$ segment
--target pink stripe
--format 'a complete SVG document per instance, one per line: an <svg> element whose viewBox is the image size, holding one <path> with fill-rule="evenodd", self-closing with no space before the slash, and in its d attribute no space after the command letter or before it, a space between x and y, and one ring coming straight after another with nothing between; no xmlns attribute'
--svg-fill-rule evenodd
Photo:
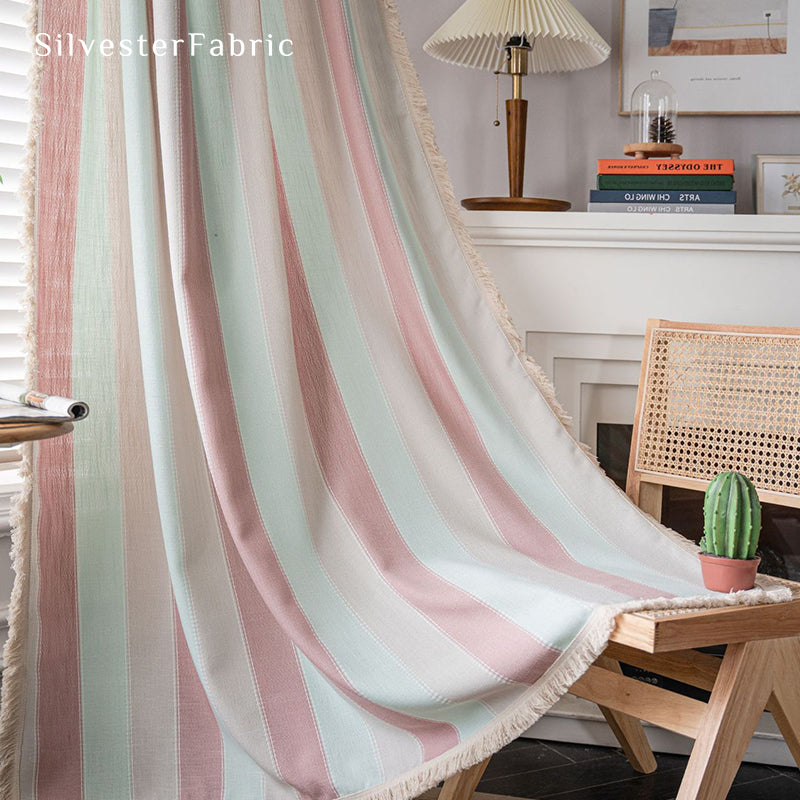
<svg viewBox="0 0 800 800"><path fill-rule="evenodd" d="M38 605L40 633L38 664L38 753L37 796L41 800L65 800L82 797L81 713L73 469L73 451L71 437L41 442L36 466L40 506L38 525L40 573ZM39 136L38 239L37 309L36 313L38 386L49 393L71 396L72 284L75 241L83 91L84 57L79 53L72 57L45 59L42 83L42 114L44 122ZM86 25L86 0L42 3L41 31L83 36Z"/></svg>
<svg viewBox="0 0 800 800"><path fill-rule="evenodd" d="M303 797L328 800L338 795L330 775L323 747L302 674L292 642L263 602L246 568L225 524L224 519L220 519L220 527L241 620L278 771L283 781L298 790Z"/></svg>
<svg viewBox="0 0 800 800"><path fill-rule="evenodd" d="M420 300L404 247L398 233L369 131L369 126L362 104L350 47L350 41L340 0L320 0L320 12L341 113L352 161L401 332L412 360L448 435L466 467L495 524L510 545L545 566L569 576L638 598L665 596L662 591L579 563L569 555L554 535L541 523L507 483L492 461L439 351Z"/></svg>
<svg viewBox="0 0 800 800"><path fill-rule="evenodd" d="M179 616L175 610L174 615L175 645L175 660L177 671L179 797L188 800L219 800L223 795L224 775L222 738L214 715L190 654Z"/></svg>
<svg viewBox="0 0 800 800"><path fill-rule="evenodd" d="M512 681L534 682L556 659L561 652L543 644L529 633L438 575L421 563L403 539L386 507L360 448L328 359L308 288L279 169L276 163L280 209L296 361L305 410L313 443L328 486L381 573L402 596L422 611L439 627L500 675Z"/></svg>
<svg viewBox="0 0 800 800"><path fill-rule="evenodd" d="M288 636L304 653L346 696L377 717L418 737L427 761L458 743L457 731L451 725L423 720L382 707L363 697L352 687L305 617L281 568L260 515L253 491L239 430L223 345L223 338L207 244L189 77L185 75L180 104L182 189L184 202L185 237L181 280L185 300L191 346L187 355L192 361L198 412L211 473L226 523L254 585L273 616L281 620Z"/></svg>

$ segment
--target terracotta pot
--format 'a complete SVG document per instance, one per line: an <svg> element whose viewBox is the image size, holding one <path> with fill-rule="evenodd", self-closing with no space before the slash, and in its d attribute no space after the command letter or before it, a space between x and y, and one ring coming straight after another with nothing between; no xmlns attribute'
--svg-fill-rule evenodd
<svg viewBox="0 0 800 800"><path fill-rule="evenodd" d="M754 588L758 565L761 560L759 556L753 559L734 559L700 553L701 568L705 586L712 591L727 593L733 591L748 590Z"/></svg>

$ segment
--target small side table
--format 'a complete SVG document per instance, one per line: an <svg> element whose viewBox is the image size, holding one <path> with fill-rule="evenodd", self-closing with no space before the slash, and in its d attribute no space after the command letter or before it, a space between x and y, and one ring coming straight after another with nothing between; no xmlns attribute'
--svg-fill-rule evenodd
<svg viewBox="0 0 800 800"><path fill-rule="evenodd" d="M52 438L64 435L72 431L74 426L72 422L66 421L59 423L4 423L0 422L0 447L17 445L29 441Z"/></svg>

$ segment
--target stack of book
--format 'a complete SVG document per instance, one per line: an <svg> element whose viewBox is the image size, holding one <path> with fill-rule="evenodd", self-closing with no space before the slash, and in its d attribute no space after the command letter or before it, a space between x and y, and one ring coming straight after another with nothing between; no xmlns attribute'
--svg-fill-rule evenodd
<svg viewBox="0 0 800 800"><path fill-rule="evenodd" d="M666 214L734 214L736 195L734 189L734 163L732 159L599 159L597 189L590 191L589 212L602 212Z"/></svg>

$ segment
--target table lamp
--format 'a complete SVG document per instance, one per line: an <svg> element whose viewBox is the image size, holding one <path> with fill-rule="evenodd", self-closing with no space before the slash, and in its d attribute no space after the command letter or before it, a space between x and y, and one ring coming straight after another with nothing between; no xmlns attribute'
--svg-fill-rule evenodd
<svg viewBox="0 0 800 800"><path fill-rule="evenodd" d="M566 211L571 207L567 201L523 197L523 186L528 102L522 98L522 77L530 72L537 73L566 72L597 66L609 57L610 47L579 12L567 0L467 0L424 45L425 52L446 62L510 75L512 80L512 97L506 101L509 189L509 197L482 197L462 200L462 205L469 210L533 210Z"/></svg>

